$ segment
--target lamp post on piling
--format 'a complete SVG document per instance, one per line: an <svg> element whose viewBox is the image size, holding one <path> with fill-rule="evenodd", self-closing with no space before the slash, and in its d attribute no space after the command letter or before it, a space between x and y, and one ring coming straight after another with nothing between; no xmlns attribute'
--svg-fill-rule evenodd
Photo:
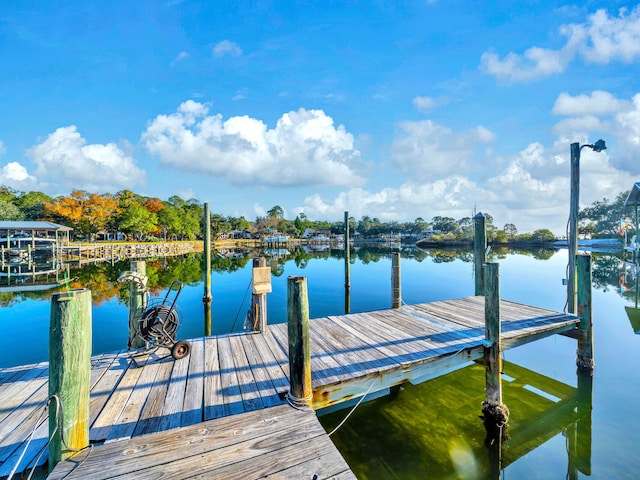
<svg viewBox="0 0 640 480"><path fill-rule="evenodd" d="M576 298L577 294L576 275L576 258L578 247L578 231L579 193L579 175L580 155L582 148L587 147L591 148L594 152L601 152L607 148L604 140L600 139L594 144L586 144L572 143L570 147L571 157L571 182L570 205L568 244L568 254L569 258L568 263L567 296L567 311L572 314L576 314Z"/></svg>

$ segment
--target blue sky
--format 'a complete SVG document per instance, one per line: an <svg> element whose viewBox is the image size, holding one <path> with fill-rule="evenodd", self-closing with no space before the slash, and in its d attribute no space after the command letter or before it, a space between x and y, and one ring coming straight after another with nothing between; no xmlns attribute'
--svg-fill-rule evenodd
<svg viewBox="0 0 640 480"><path fill-rule="evenodd" d="M0 11L0 183L22 191L40 190L50 195L68 195L74 188L102 194L126 189L167 200L172 194L209 203L213 212L253 219L280 204L290 219L302 211L311 219L341 220L345 210L358 219L365 215L383 220L409 221L441 215L463 218L475 210L490 213L499 227L511 221L522 232L545 227L564 234L569 208L569 144L607 140L608 151L581 150L581 205L629 190L640 174L640 5L622 1L567 3L551 1L485 2L430 0L393 2L359 1L209 1L201 0L135 1L3 1Z"/></svg>

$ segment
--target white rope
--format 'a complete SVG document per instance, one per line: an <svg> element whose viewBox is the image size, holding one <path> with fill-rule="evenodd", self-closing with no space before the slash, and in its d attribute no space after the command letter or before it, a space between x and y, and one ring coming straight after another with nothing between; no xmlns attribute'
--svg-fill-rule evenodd
<svg viewBox="0 0 640 480"><path fill-rule="evenodd" d="M355 411L369 393L380 376L380 373L374 377L369 387L363 396L359 400L356 404L345 417L328 435L329 437L339 430L348 419Z"/></svg>
<svg viewBox="0 0 640 480"><path fill-rule="evenodd" d="M64 409L60 399L56 394L49 397L45 406L37 420L26 444L18 460L6 480L11 480L24 457L34 436L37 429L40 425L45 412L48 410L52 400L56 401L55 417L57 421L53 432L50 434L44 447L36 458L27 480L31 479L40 459L46 450L51 440L60 429L60 435L62 443L67 451L76 452L80 452L90 447L89 454L80 462L76 468L79 468L87 460L93 449L92 443L87 447L77 449L68 446L64 437Z"/></svg>
<svg viewBox="0 0 640 480"><path fill-rule="evenodd" d="M291 394L291 392L287 392L286 399L290 406L298 410L308 411L312 410L311 406L313 395L313 391L306 397L296 397Z"/></svg>

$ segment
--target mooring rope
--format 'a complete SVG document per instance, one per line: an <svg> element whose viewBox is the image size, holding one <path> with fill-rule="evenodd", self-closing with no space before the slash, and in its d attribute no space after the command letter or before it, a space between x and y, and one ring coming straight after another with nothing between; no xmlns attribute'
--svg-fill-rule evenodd
<svg viewBox="0 0 640 480"><path fill-rule="evenodd" d="M304 397L298 397L294 396L289 392L287 392L286 399L290 406L298 410L308 411L312 409L311 404L313 397L313 391L308 396Z"/></svg>
<svg viewBox="0 0 640 480"><path fill-rule="evenodd" d="M235 318L231 328L229 332L233 332L234 329L245 301L247 294L252 284L252 280L250 278L250 280L243 296L242 300Z"/></svg>
<svg viewBox="0 0 640 480"><path fill-rule="evenodd" d="M373 379L364 395L362 396L356 404L349 412L345 417L328 435L329 437L338 431L355 411L358 407L363 401L370 392L374 385L381 375L379 372Z"/></svg>
<svg viewBox="0 0 640 480"><path fill-rule="evenodd" d="M35 470L38 466L40 459L48 447L52 437L60 430L60 437L63 445L67 451L76 452L80 452L88 448L90 449L89 453L74 469L78 468L84 464L93 450L93 443L87 447L79 448L73 448L68 445L64 436L64 408L60 399L57 395L51 395L44 408L41 412L37 420L26 444L18 460L6 480L11 480L24 457L34 436L37 429L41 425L41 421L45 413L49 408L52 400L56 400L56 424L54 430L49 436L46 443L37 457L29 474L27 480L31 479Z"/></svg>

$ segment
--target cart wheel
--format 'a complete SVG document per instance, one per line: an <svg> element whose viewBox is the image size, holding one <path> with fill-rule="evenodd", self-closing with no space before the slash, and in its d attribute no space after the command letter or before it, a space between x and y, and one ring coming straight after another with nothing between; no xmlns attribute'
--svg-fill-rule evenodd
<svg viewBox="0 0 640 480"><path fill-rule="evenodd" d="M181 340L174 344L171 350L171 355L176 361L188 355L190 351L190 343L185 340Z"/></svg>

